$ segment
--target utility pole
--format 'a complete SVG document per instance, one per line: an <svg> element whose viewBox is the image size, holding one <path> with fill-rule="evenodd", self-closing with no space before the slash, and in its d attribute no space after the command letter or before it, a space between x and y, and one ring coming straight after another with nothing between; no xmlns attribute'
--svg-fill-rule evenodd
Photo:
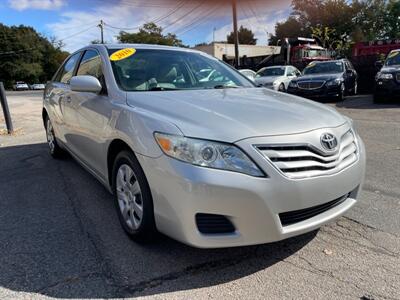
<svg viewBox="0 0 400 300"><path fill-rule="evenodd" d="M100 22L98 26L100 28L101 32L101 44L104 44L104 39L103 35L105 34L103 34L104 28L104 24L103 20L100 20Z"/></svg>
<svg viewBox="0 0 400 300"><path fill-rule="evenodd" d="M3 83L4 82L0 82L0 101L3 112L8 134L12 134L13 132L13 128L12 121L8 106L6 95Z"/></svg>
<svg viewBox="0 0 400 300"><path fill-rule="evenodd" d="M215 37L216 27L214 27L213 30L213 43L215 43Z"/></svg>
<svg viewBox="0 0 400 300"><path fill-rule="evenodd" d="M237 0L232 0L233 21L233 26L234 32L233 30L234 35L235 53L235 66L236 68L240 66L239 51L239 42L237 24L237 14L236 5Z"/></svg>

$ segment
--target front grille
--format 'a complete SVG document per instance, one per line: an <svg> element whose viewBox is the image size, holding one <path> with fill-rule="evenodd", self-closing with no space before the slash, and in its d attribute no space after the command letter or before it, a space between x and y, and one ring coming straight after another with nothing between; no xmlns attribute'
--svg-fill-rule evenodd
<svg viewBox="0 0 400 300"><path fill-rule="evenodd" d="M267 160L268 159L282 172L288 177L296 179L334 174L354 163L357 159L357 147L353 133L350 129L339 139L339 150L334 153L328 154L321 151L312 145L304 144L260 145L255 146Z"/></svg>
<svg viewBox="0 0 400 300"><path fill-rule="evenodd" d="M350 194L349 192L348 194L329 202L316 206L304 209L280 213L279 216L282 226L286 226L294 224L308 219L318 215L335 207L347 200Z"/></svg>
<svg viewBox="0 0 400 300"><path fill-rule="evenodd" d="M306 90L318 89L322 87L325 83L325 81L302 81L298 82L298 87L301 89L308 89Z"/></svg>
<svg viewBox="0 0 400 300"><path fill-rule="evenodd" d="M220 234L235 233L235 227L229 219L222 215L213 214L197 213L195 217L197 226L199 231L204 234Z"/></svg>

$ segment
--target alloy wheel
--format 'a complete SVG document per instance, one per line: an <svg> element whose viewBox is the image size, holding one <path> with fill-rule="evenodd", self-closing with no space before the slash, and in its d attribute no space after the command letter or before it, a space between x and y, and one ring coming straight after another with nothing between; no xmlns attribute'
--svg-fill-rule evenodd
<svg viewBox="0 0 400 300"><path fill-rule="evenodd" d="M122 164L119 168L117 172L116 181L116 194L117 192L118 203L123 219L128 227L133 230L137 230L141 224L143 216L143 207L142 194L139 183L134 172L130 166L126 164Z"/></svg>

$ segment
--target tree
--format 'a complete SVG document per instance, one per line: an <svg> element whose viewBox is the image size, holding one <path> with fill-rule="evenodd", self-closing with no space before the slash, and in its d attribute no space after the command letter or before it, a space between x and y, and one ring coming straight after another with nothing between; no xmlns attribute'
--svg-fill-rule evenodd
<svg viewBox="0 0 400 300"><path fill-rule="evenodd" d="M63 51L58 47L62 45L57 44L55 39L53 40L54 44L46 38L37 33L33 28L25 26L15 26L9 27L0 23L0 81L4 82L6 88L10 88L15 81L20 80L28 83L43 82L51 78L61 63L66 57L69 54Z"/></svg>
<svg viewBox="0 0 400 300"><path fill-rule="evenodd" d="M254 36L253 32L249 29L246 28L242 26L239 27L238 34L239 44L255 45L257 41L257 40ZM227 42L233 44L234 42L234 34L232 31L227 37Z"/></svg>
<svg viewBox="0 0 400 300"><path fill-rule="evenodd" d="M117 37L120 43L128 43L149 44L154 44L174 46L184 46L181 40L177 38L175 34L168 33L164 36L162 27L158 26L154 23L150 22L145 24L140 28L138 32L134 33L129 33L122 30Z"/></svg>
<svg viewBox="0 0 400 300"><path fill-rule="evenodd" d="M275 35L271 35L269 41L270 45L277 45L279 41L283 44L284 39L287 38L305 37L309 36L311 32L309 28L304 28L302 24L298 19L298 18L294 16L290 16L286 21L282 22L278 22L275 26Z"/></svg>

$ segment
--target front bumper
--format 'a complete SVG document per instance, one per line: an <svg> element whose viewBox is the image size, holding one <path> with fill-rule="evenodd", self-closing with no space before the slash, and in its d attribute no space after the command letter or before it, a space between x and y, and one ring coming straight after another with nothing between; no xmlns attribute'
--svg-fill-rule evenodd
<svg viewBox="0 0 400 300"><path fill-rule="evenodd" d="M354 205L361 188L365 170L365 150L362 142L358 137L359 152L357 161L349 167L335 174L294 180L286 177L251 146L261 141L265 142L270 139L266 137L241 141L236 144L246 151L268 176L267 178L259 178L237 173L220 170L198 167L172 159L164 155L156 159L138 155L138 159L143 168L149 183L153 197L156 225L159 231L186 244L202 248L230 247L274 242L314 230L340 216ZM234 224L235 232L227 234L203 234L198 229L195 218L197 213L216 214L225 216ZM348 194L348 198L336 206L315 216L300 222L289 225L283 227L279 214L317 206L339 198Z"/></svg>
<svg viewBox="0 0 400 300"><path fill-rule="evenodd" d="M341 91L340 86L336 86L328 87L325 85L320 88L316 89L304 89L289 87L287 91L288 93L306 98L315 99L324 98L333 98L339 96Z"/></svg>
<svg viewBox="0 0 400 300"><path fill-rule="evenodd" d="M374 94L379 96L388 97L400 97L400 82L398 82L394 79L390 80L381 80L381 79L376 81L375 86Z"/></svg>

